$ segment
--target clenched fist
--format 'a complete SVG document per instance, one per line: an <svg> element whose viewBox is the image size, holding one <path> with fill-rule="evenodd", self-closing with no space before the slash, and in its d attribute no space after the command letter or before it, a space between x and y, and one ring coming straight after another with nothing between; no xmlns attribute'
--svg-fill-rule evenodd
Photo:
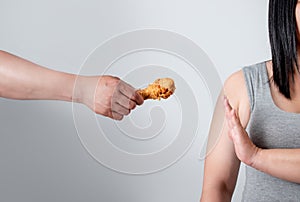
<svg viewBox="0 0 300 202"><path fill-rule="evenodd" d="M116 77L110 76L79 76L77 79L76 86L74 94L74 100L84 104L94 111L95 113L103 115L111 118L117 120L121 120L124 116L129 114L136 106L143 104L143 99L136 91L133 87L120 79Z"/></svg>

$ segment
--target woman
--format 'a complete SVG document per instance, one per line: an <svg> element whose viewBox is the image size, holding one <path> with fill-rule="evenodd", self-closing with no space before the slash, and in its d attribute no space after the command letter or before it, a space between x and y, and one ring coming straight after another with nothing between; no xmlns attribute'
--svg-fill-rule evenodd
<svg viewBox="0 0 300 202"><path fill-rule="evenodd" d="M223 201L230 201L235 187L241 161L246 164L246 179L243 196L243 201L257 202L262 201L300 201L300 75L299 71L300 45L300 1L294 0L269 0L269 30L272 55L272 61L263 62L252 66L246 67L230 76L224 84L224 101L226 122L214 149L207 155L205 163L204 180L201 201Z"/></svg>

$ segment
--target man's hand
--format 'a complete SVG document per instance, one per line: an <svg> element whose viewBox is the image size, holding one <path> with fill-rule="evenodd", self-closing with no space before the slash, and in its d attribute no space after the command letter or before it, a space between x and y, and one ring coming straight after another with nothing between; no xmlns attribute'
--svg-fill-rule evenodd
<svg viewBox="0 0 300 202"><path fill-rule="evenodd" d="M111 118L117 120L121 120L124 116L129 114L132 109L139 105L143 104L143 98L138 94L134 88L125 82L116 77L110 76L95 76L89 77L79 76L76 83L76 87L73 100L84 104L97 113Z"/></svg>

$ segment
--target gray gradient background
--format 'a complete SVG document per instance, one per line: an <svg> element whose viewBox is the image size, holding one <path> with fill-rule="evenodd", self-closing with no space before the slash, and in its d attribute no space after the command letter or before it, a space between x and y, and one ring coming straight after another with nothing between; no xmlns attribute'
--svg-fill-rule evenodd
<svg viewBox="0 0 300 202"><path fill-rule="evenodd" d="M226 1L216 0L180 1L176 0L150 1L143 0L127 1L116 0L104 1L81 1L77 0L51 1L30 0L26 1L8 0L0 0L0 49L8 51L55 70L77 73L85 58L97 45L114 35L131 30L147 28L156 28L170 30L186 36L199 45L209 56L214 63L223 81L233 72L245 65L265 60L270 57L267 33L267 0L230 0ZM52 101L17 101L0 99L0 201L13 202L21 201L28 202L42 201L49 202L57 201L118 202L196 202L200 198L203 173L203 162L197 159L200 151L199 146L203 142L202 138L197 138L189 151L179 162L167 169L151 175L134 176L117 173L102 166L90 157L79 141L73 121L71 103ZM244 177L242 172L233 201L240 201Z"/></svg>

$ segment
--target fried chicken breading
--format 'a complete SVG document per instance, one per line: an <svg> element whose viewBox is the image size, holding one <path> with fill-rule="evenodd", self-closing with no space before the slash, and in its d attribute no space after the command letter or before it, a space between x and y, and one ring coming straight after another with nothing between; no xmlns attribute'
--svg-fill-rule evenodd
<svg viewBox="0 0 300 202"><path fill-rule="evenodd" d="M150 99L156 99L160 100L161 98L165 99L167 98L174 93L175 89L176 89L175 86L173 79L169 78L162 78L156 80L151 84L149 84L147 88L141 89L140 88L137 92L145 99L143 100Z"/></svg>

